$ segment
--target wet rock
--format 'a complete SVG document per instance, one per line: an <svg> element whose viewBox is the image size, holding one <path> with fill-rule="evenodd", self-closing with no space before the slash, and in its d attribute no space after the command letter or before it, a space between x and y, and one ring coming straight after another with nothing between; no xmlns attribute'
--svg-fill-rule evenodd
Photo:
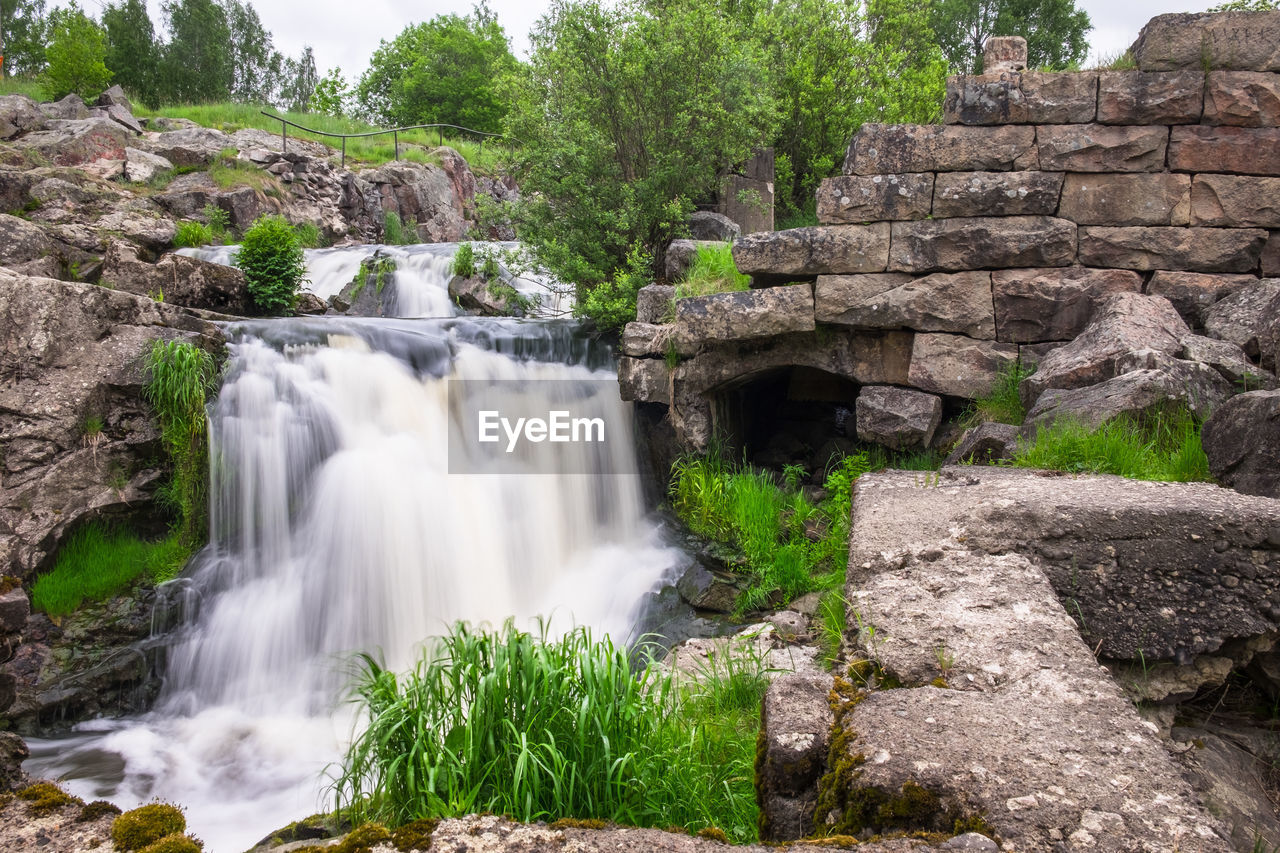
<svg viewBox="0 0 1280 853"><path fill-rule="evenodd" d="M962 272L952 274L940 273L913 279L907 275L890 273L855 276L820 276L815 289L815 315L818 322L877 329L909 328L918 331L940 331L961 333L977 339L994 339L996 330L991 297L991 274L986 272Z"/></svg>
<svg viewBox="0 0 1280 853"><path fill-rule="evenodd" d="M1169 271L1157 270L1146 286L1146 294L1166 297L1188 324L1194 327L1203 328L1207 309L1221 299L1241 289L1255 284L1257 280L1253 275L1235 275Z"/></svg>
<svg viewBox="0 0 1280 853"><path fill-rule="evenodd" d="M1248 227L1280 228L1280 178L1270 178L1207 174L1196 176L1191 195L1192 224L1202 226L1243 228Z"/></svg>
<svg viewBox="0 0 1280 853"><path fill-rule="evenodd" d="M819 222L826 224L838 224L888 220L911 220L927 218L930 214L934 184L933 173L917 174L858 176L846 176L824 179L817 190L817 213Z"/></svg>
<svg viewBox="0 0 1280 853"><path fill-rule="evenodd" d="M689 215L689 225L691 238L698 241L731 242L741 236L741 227L726 215L710 211L697 211Z"/></svg>
<svg viewBox="0 0 1280 853"><path fill-rule="evenodd" d="M1262 279L1239 289L1216 302L1205 311L1204 318L1206 332L1208 336L1231 342L1242 348L1252 358L1258 358L1261 352L1260 338L1265 334L1274 318L1274 305L1280 296L1280 279Z"/></svg>
<svg viewBox="0 0 1280 853"><path fill-rule="evenodd" d="M1280 74L1243 71L1210 71L1206 76L1205 102L1203 119L1205 124L1253 127L1272 127L1280 125Z"/></svg>
<svg viewBox="0 0 1280 853"><path fill-rule="evenodd" d="M876 223L869 225L842 225L807 227L747 235L734 243L732 252L735 264L740 272L755 276L813 276L818 274L880 272L887 266L890 244L890 223Z"/></svg>
<svg viewBox="0 0 1280 853"><path fill-rule="evenodd" d="M893 222L888 270L918 273L989 268L1068 266L1076 259L1076 225L1068 220L1044 216L1009 216L929 220L920 222Z"/></svg>
<svg viewBox="0 0 1280 853"><path fill-rule="evenodd" d="M998 340L1009 342L1065 341L1077 337L1089 322L1098 303L1113 293L1140 291L1142 280L1137 273L1120 270L1099 270L1073 266L1061 268L1018 270L998 270L992 273L992 287Z"/></svg>
<svg viewBox="0 0 1280 853"><path fill-rule="evenodd" d="M1117 227L1081 226L1079 230L1079 261L1086 266L1140 270L1177 270L1236 273L1249 272L1256 269L1268 232L1258 229L1178 228L1172 227Z"/></svg>
<svg viewBox="0 0 1280 853"><path fill-rule="evenodd" d="M942 417L941 399L931 394L888 386L864 386L859 393L856 404L856 422L858 439L896 449L927 448L931 442Z"/></svg>
<svg viewBox="0 0 1280 853"><path fill-rule="evenodd" d="M1100 124L1125 125L1161 125L1194 124L1200 122L1204 99L1204 74L1200 69L1164 72L1126 71L1105 71L1100 74L1097 120Z"/></svg>
<svg viewBox="0 0 1280 853"><path fill-rule="evenodd" d="M1063 188L1058 215L1082 225L1138 226L1147 225L1187 225L1191 222L1192 194L1191 176L1162 173L1120 173L1116 174L1072 174L1067 176Z"/></svg>
<svg viewBox="0 0 1280 853"><path fill-rule="evenodd" d="M1018 360L1018 349L1017 345L975 340L961 335L923 333L916 335L912 350L907 384L928 392L972 399L989 393L1000 371Z"/></svg>
<svg viewBox="0 0 1280 853"><path fill-rule="evenodd" d="M1003 126L995 128L972 128L953 125L892 125L865 123L851 141L844 162L843 172L847 175L874 175L958 171L991 171L1032 170L1043 167L1038 163L1035 145L1036 129L1028 126Z"/></svg>
<svg viewBox="0 0 1280 853"><path fill-rule="evenodd" d="M1202 444L1209 461L1209 467L1215 478L1227 486L1245 494L1280 498L1280 391L1258 390L1235 396L1216 409L1202 427Z"/></svg>
<svg viewBox="0 0 1280 853"><path fill-rule="evenodd" d="M1062 173L1048 172L955 172L938 174L934 190L932 215L937 218L960 217L1028 215L1054 215L1057 210L1064 177Z"/></svg>
<svg viewBox="0 0 1280 853"><path fill-rule="evenodd" d="M1141 172L1158 171L1164 166L1169 130L1163 127L1129 127L1093 124L1089 125L1046 125L1036 128L1036 140L1040 168L1046 171L1087 172Z"/></svg>
<svg viewBox="0 0 1280 853"><path fill-rule="evenodd" d="M671 304L674 299L674 287L667 285L649 285L640 289L637 296L637 321L643 323L662 323L673 318L674 310Z"/></svg>
<svg viewBox="0 0 1280 853"><path fill-rule="evenodd" d="M155 265L140 261L136 248L122 241L112 241L104 258L101 280L116 289L162 301L169 304L243 316L253 313L252 304L242 271L236 268L175 254L164 255Z"/></svg>
<svg viewBox="0 0 1280 853"><path fill-rule="evenodd" d="M1233 173L1252 175L1280 175L1280 128L1217 127L1205 126L1178 126L1171 129L1168 157L1169 168L1175 171Z"/></svg>
<svg viewBox="0 0 1280 853"><path fill-rule="evenodd" d="M1280 71L1280 14L1272 12L1250 12L1233 11L1222 13L1168 14L1157 16L1144 25L1130 51L1142 71L1172 71L1209 68L1215 70Z"/></svg>
<svg viewBox="0 0 1280 853"><path fill-rule="evenodd" d="M0 96L0 139L11 139L21 134L43 129L46 124L46 118L34 101L23 95L16 94Z"/></svg>
<svg viewBox="0 0 1280 853"><path fill-rule="evenodd" d="M732 612L736 606L740 589L734 576L726 573L709 570L700 562L695 560L677 582L676 587L682 598L696 609L724 613Z"/></svg>
<svg viewBox="0 0 1280 853"><path fill-rule="evenodd" d="M695 344L769 337L790 332L811 331L815 328L813 286L808 284L716 294L681 299L676 302L676 333L681 341Z"/></svg>

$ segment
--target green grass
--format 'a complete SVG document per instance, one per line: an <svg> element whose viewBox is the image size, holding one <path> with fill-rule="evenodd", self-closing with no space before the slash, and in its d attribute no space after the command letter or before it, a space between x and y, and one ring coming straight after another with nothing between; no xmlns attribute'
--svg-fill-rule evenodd
<svg viewBox="0 0 1280 853"><path fill-rule="evenodd" d="M24 95L38 102L45 100L44 82L35 77L9 77L0 79L0 96L18 94Z"/></svg>
<svg viewBox="0 0 1280 853"><path fill-rule="evenodd" d="M193 248L213 244L213 234L209 225L192 220L184 220L178 224L173 242L175 247L184 248Z"/></svg>
<svg viewBox="0 0 1280 853"><path fill-rule="evenodd" d="M261 115L262 105L219 103L163 107L157 110L149 110L135 104L135 112L139 115L189 119L203 126L219 129L231 133L244 128L257 128L279 136L281 123ZM473 171L482 174L491 174L509 157L509 150L504 143L487 141L482 145L476 140L446 133L443 143L457 150L468 162ZM309 128L332 133L360 133L385 129L347 118L306 113L284 112L267 107L267 110ZM347 140L347 165L358 164L374 165L390 162L395 155L392 135ZM400 159L417 162L437 162L429 151L441 143L439 134L433 130L400 133ZM290 126L288 138L300 138L320 142L340 152L342 141L306 133Z"/></svg>
<svg viewBox="0 0 1280 853"><path fill-rule="evenodd" d="M156 542L144 541L127 532L111 529L101 524L92 523L78 530L60 550L54 568L37 579L32 589L32 606L54 618L71 613L87 602L105 600L127 588L140 578L161 582L175 578L192 552L180 542L176 533Z"/></svg>
<svg viewBox="0 0 1280 853"><path fill-rule="evenodd" d="M223 150L209 167L209 176L218 187L225 190L243 186L248 186L266 195L280 197L284 194L278 180L274 175L259 168L251 162L239 159L234 147Z"/></svg>
<svg viewBox="0 0 1280 853"><path fill-rule="evenodd" d="M991 422L1015 425L1021 425L1025 419L1026 411L1022 403L1018 389L1021 382L1034 373L1034 369L1026 367L1019 362L1013 362L1008 364L999 371L994 385L988 394L973 400L972 406L966 417L969 427L984 422Z"/></svg>
<svg viewBox="0 0 1280 853"><path fill-rule="evenodd" d="M1211 481L1207 459L1200 442L1201 422L1183 407L1160 411L1144 418L1124 416L1113 419L1096 430L1091 430L1077 422L1061 420L1050 427L1038 429L1034 443L1021 448L1012 463L1017 467L1050 469L1078 473L1113 474L1134 479L1181 482Z"/></svg>
<svg viewBox="0 0 1280 853"><path fill-rule="evenodd" d="M817 629L820 652L820 659L828 670L832 668L840 652L843 643L844 633L847 623L847 611L848 603L840 589L827 590L820 599L815 622Z"/></svg>
<svg viewBox="0 0 1280 853"><path fill-rule="evenodd" d="M750 665L722 668L703 679L679 681L651 665L636 675L626 651L579 628L557 641L516 630L508 623L500 632L481 632L458 624L406 674L391 673L365 655L358 680L357 701L369 722L350 747L333 786L336 804L356 821L377 820L394 827L417 819L485 812L509 815L518 820L599 819L640 826L680 826L691 832L716 827L737 843L757 838L753 764L761 698L767 683L762 669Z"/></svg>
<svg viewBox="0 0 1280 853"><path fill-rule="evenodd" d="M384 216L383 244L390 245L409 245L421 242L417 232L417 223L411 218L406 221L402 221L400 216L395 211L385 211Z"/></svg>
<svg viewBox="0 0 1280 853"><path fill-rule="evenodd" d="M739 273L733 260L730 242L713 246L702 246L698 248L695 256L684 278L675 288L675 299L719 293L748 290L750 284L750 276Z"/></svg>

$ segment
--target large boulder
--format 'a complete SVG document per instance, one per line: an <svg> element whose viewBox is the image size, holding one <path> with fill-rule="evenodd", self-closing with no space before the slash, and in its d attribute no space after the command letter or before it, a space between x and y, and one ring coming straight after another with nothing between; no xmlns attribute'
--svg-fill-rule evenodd
<svg viewBox="0 0 1280 853"><path fill-rule="evenodd" d="M112 241L105 256L100 280L104 284L127 292L184 307L202 309L233 315L246 315L252 313L252 301L246 286L243 272L236 267L213 263L177 254L167 254L153 265L139 260L137 250L128 243Z"/></svg>
<svg viewBox="0 0 1280 853"><path fill-rule="evenodd" d="M657 324L667 321L674 312L672 305L675 294L675 287L668 285L649 285L640 289L637 295L637 322Z"/></svg>
<svg viewBox="0 0 1280 853"><path fill-rule="evenodd" d="M1162 362L1158 368L1132 370L1097 384L1071 389L1050 388L1044 391L1027 414L1023 429L1023 435L1034 437L1036 430L1062 420L1078 423L1092 430L1120 416L1138 417L1163 410L1172 404L1182 404L1203 416L1228 395L1231 387L1222 388L1225 381L1211 369L1193 362L1184 362L1181 371L1172 368L1168 362Z"/></svg>
<svg viewBox="0 0 1280 853"><path fill-rule="evenodd" d="M152 153L164 157L176 166L187 168L205 168L214 162L224 149L235 147L233 140L228 134L218 130L200 127L192 127L162 133L150 140L146 145Z"/></svg>
<svg viewBox="0 0 1280 853"><path fill-rule="evenodd" d="M56 102L39 104L40 109L49 119L72 120L84 119L90 117L90 111L79 95L72 93Z"/></svg>
<svg viewBox="0 0 1280 853"><path fill-rule="evenodd" d="M23 95L0 95L0 140L10 139L21 134L42 129L46 123L46 118L35 102Z"/></svg>
<svg viewBox="0 0 1280 853"><path fill-rule="evenodd" d="M1243 71L1212 71L1207 74L1204 110L1205 124L1256 127L1272 127L1280 125L1280 76L1270 73Z"/></svg>
<svg viewBox="0 0 1280 853"><path fill-rule="evenodd" d="M1135 352L1147 350L1174 357L1182 350L1183 342L1192 333L1167 299L1133 293L1119 293L1108 297L1097 306L1092 321L1075 340L1048 353L1040 363L1035 373L1022 382L1019 394L1029 409L1047 388L1074 389L1103 382L1123 372L1116 366L1119 360Z"/></svg>
<svg viewBox="0 0 1280 853"><path fill-rule="evenodd" d="M1229 400L1217 409L1202 428L1202 443L1209 460L1210 470L1219 481L1245 494L1280 498L1280 390L1260 390L1241 394ZM1280 527L1273 535L1280 539Z"/></svg>
<svg viewBox="0 0 1280 853"><path fill-rule="evenodd" d="M808 284L716 294L700 297L687 297L676 302L676 334L680 340L696 345L712 342L762 338L793 332L811 331L815 328L813 288Z"/></svg>
<svg viewBox="0 0 1280 853"><path fill-rule="evenodd" d="M1022 343L1071 340L1082 332L1092 317L1096 306L1109 295L1120 292L1139 292L1143 281L1137 273L1123 270L1102 270L1074 266L1060 268L999 270L991 273L997 340Z"/></svg>
<svg viewBox="0 0 1280 853"><path fill-rule="evenodd" d="M741 227L726 215L712 211L697 211L689 215L689 227L691 238L698 241L731 242L741 236Z"/></svg>
<svg viewBox="0 0 1280 853"><path fill-rule="evenodd" d="M1130 51L1142 71L1177 71L1191 69L1273 72L1280 70L1280 13L1232 11L1223 13L1165 14L1151 19L1141 30Z"/></svg>
<svg viewBox="0 0 1280 853"><path fill-rule="evenodd" d="M51 163L62 166L81 166L102 160L123 162L125 148L133 143L133 133L108 118L92 117L84 120L49 121L47 129L25 134L18 141L19 145L34 150Z"/></svg>
<svg viewBox="0 0 1280 853"><path fill-rule="evenodd" d="M912 390L887 386L865 386L860 390L856 403L856 426L858 438L894 449L921 449L929 446L942 417L942 401L937 396Z"/></svg>
<svg viewBox="0 0 1280 853"><path fill-rule="evenodd" d="M991 274L987 272L949 273L938 273L914 279L907 275L891 273L842 276L819 276L815 291L817 321L855 327L879 329L907 328L919 331L955 332L977 339L995 339L996 325L992 307Z"/></svg>
<svg viewBox="0 0 1280 853"><path fill-rule="evenodd" d="M25 578L46 564L63 537L86 519L106 515L144 517L154 512L153 494L162 476L159 460L162 454L151 408L142 398L144 356L155 339L181 339L218 351L223 340L216 326L189 310L103 287L21 276L0 268L0 316L7 318L0 339L0 436L4 436L3 488L0 492L0 572ZM82 425L92 416L104 424L96 441L86 442Z"/></svg>
<svg viewBox="0 0 1280 853"><path fill-rule="evenodd" d="M173 170L173 164L165 158L136 148L129 147L125 149L125 155L124 178L129 181L144 183L149 181L159 173Z"/></svg>
<svg viewBox="0 0 1280 853"><path fill-rule="evenodd" d="M1205 324L1206 334L1238 345L1252 358L1258 358L1261 353L1260 338L1267 333L1275 319L1274 306L1280 294L1280 279L1263 279L1240 289L1216 302L1205 311Z"/></svg>
<svg viewBox="0 0 1280 853"><path fill-rule="evenodd" d="M369 183L379 199L384 213L395 213L404 224L406 232L416 232L417 238L425 242L451 242L465 239L469 225L466 215L465 199L456 195L455 182L445 170L433 165L398 161L361 173L361 178Z"/></svg>
<svg viewBox="0 0 1280 853"><path fill-rule="evenodd" d="M989 394L1001 372L1017 362L1019 357L1018 345L976 340L962 335L938 333L921 333L916 336L911 352L907 385L929 392L972 399Z"/></svg>
<svg viewBox="0 0 1280 853"><path fill-rule="evenodd" d="M11 266L34 260L48 254L52 248L52 242L41 228L25 220L5 214L0 214L0 266Z"/></svg>
<svg viewBox="0 0 1280 853"><path fill-rule="evenodd" d="M1159 270L1153 273L1145 291L1149 295L1163 296L1170 301L1189 325L1198 328L1203 328L1207 311L1214 303L1239 290L1256 284L1257 280L1254 276L1243 274L1217 274Z"/></svg>
<svg viewBox="0 0 1280 853"><path fill-rule="evenodd" d="M994 464L1000 461L1012 459L1016 454L1018 446L1019 428L1011 424L991 422L984 422L966 431L960 440L945 459L945 465L970 464Z"/></svg>

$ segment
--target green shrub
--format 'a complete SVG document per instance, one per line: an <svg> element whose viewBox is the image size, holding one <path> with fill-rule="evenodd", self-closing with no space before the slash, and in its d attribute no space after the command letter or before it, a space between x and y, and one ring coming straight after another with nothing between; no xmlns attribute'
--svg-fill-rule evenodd
<svg viewBox="0 0 1280 853"><path fill-rule="evenodd" d="M649 271L652 260L636 246L628 255L627 265L610 279L588 290L579 289L576 307L577 313L594 321L605 331L620 332L625 325L636 318L636 302L638 291L652 280Z"/></svg>
<svg viewBox="0 0 1280 853"><path fill-rule="evenodd" d="M407 221L402 221L400 216L392 210L384 213L383 243L387 245L410 245L419 243L416 222L411 218Z"/></svg>
<svg viewBox="0 0 1280 853"><path fill-rule="evenodd" d="M214 240L212 229L208 225L192 220L184 220L178 224L173 242L176 247L183 248L195 248L212 244Z"/></svg>
<svg viewBox="0 0 1280 853"><path fill-rule="evenodd" d="M183 544L176 533L156 542L144 541L125 531L111 529L97 523L90 523L78 531L59 549L54 567L37 578L32 589L32 607L55 618L73 612L86 602L105 600L126 589L142 576L157 582L171 579L182 569L192 550Z"/></svg>
<svg viewBox="0 0 1280 853"><path fill-rule="evenodd" d="M989 393L974 400L966 421L973 425L983 422L991 422L1018 425L1023 423L1026 413L1019 394L1019 386L1022 381L1034 373L1034 369L1023 366L1021 362L1012 362L1001 368Z"/></svg>
<svg viewBox="0 0 1280 853"><path fill-rule="evenodd" d="M76 818L77 823L91 822L103 817L120 815L122 811L119 807L105 800L96 800L83 806Z"/></svg>
<svg viewBox="0 0 1280 853"><path fill-rule="evenodd" d="M206 204L202 210L202 214L208 224L213 242L220 243L224 242L227 236L230 225L230 213L214 204Z"/></svg>
<svg viewBox="0 0 1280 853"><path fill-rule="evenodd" d="M200 853L203 849L203 843L189 836L179 833L172 833L142 848L138 853Z"/></svg>
<svg viewBox="0 0 1280 853"><path fill-rule="evenodd" d="M281 216L265 215L256 220L244 236L241 247L235 258L235 264L244 271L247 287L257 309L266 314L281 314L293 309L298 289L304 281L305 269L303 252L297 232Z"/></svg>
<svg viewBox="0 0 1280 853"><path fill-rule="evenodd" d="M1201 422L1183 406L1158 411L1145 417L1122 416L1111 420L1094 431L1075 421L1059 421L1049 427L1037 430L1035 441L1020 448L1013 463L1017 467L1050 469L1079 473L1113 474L1135 479L1180 482L1211 481L1207 459L1200 441Z"/></svg>
<svg viewBox="0 0 1280 853"><path fill-rule="evenodd" d="M678 283L675 288L675 299L718 293L747 290L750 285L750 276L740 273L733 261L731 243L724 243L716 246L700 246L682 282Z"/></svg>
<svg viewBox="0 0 1280 853"><path fill-rule="evenodd" d="M324 243L324 237L318 226L312 223L303 223L294 226L301 245L305 248L320 248Z"/></svg>
<svg viewBox="0 0 1280 853"><path fill-rule="evenodd" d="M735 842L753 840L756 832L753 761L765 675L752 661L681 684L652 666L636 675L626 651L579 628L556 641L518 631L509 623L498 632L476 632L460 624L425 654L412 673L392 674L365 656L356 693L370 723L351 745L335 787L337 803L357 820L377 819L394 826L417 818L455 816L482 811L509 815L518 820L601 819L642 826L722 827Z"/></svg>
<svg viewBox="0 0 1280 853"><path fill-rule="evenodd" d="M111 837L117 848L122 851L138 851L168 836L184 833L186 826L186 820L181 810L175 806L165 803L151 803L123 813L112 824Z"/></svg>
<svg viewBox="0 0 1280 853"><path fill-rule="evenodd" d="M468 242L464 242L459 245L453 257L451 268L452 274L464 278L472 278L476 273L474 246Z"/></svg>

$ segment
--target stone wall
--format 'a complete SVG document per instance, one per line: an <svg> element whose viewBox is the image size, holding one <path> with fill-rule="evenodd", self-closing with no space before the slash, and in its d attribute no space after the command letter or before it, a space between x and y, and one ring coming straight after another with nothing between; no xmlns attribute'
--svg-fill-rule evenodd
<svg viewBox="0 0 1280 853"><path fill-rule="evenodd" d="M1158 17L1146 27L1133 53L1142 70L1059 73L1004 71L949 80L942 126L865 124L849 144L841 176L825 180L817 192L818 226L744 236L733 246L737 267L754 278L751 291L680 300L673 311L663 304L666 293L650 291L624 337L620 376L626 398L668 406L677 438L685 447L702 448L731 418L723 411L724 393L765 373L803 365L857 384L899 386L894 408L921 411L906 439L920 447L955 439L944 423L963 400L986 394L1001 369L1019 360L1029 366L1082 333L1105 301L1123 293L1165 297L1188 325L1178 341L1207 334L1240 347L1252 372L1275 367L1254 331L1225 328L1223 300L1272 296L1266 276L1280 276L1280 36L1280 12ZM1190 59L1179 46L1189 38L1218 47ZM1169 357L1190 362L1197 359L1178 348Z"/></svg>

